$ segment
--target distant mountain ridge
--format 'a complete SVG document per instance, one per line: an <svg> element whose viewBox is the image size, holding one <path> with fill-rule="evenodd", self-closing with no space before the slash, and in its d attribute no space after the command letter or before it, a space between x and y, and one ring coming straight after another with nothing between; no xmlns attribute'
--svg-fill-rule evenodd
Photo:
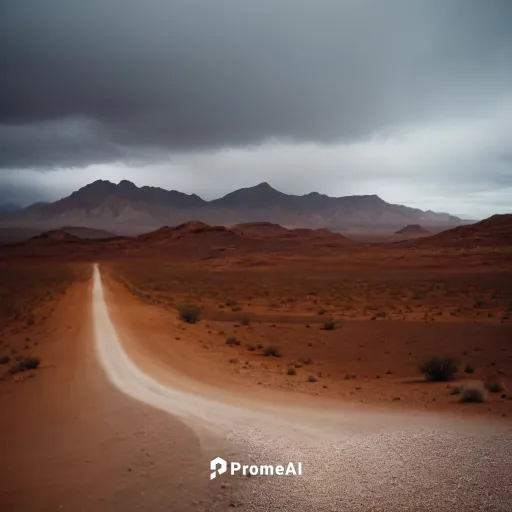
<svg viewBox="0 0 512 512"><path fill-rule="evenodd" d="M103 180L98 180L81 188L70 195L52 203L38 203L18 211L0 213L0 225L35 226L51 229L66 225L105 229L119 233L133 234L151 230L166 225L176 225L193 220L220 225L232 225L250 222L271 222L290 228L303 228L340 230L353 227L388 227L396 229L407 224L418 224L443 227L452 227L462 223L461 219L446 213L437 213L388 203L376 195L332 197L314 192L300 196L283 193L275 189L265 182L252 187L236 190L218 199L206 201L197 195L148 186L138 187L126 179L117 184Z"/></svg>

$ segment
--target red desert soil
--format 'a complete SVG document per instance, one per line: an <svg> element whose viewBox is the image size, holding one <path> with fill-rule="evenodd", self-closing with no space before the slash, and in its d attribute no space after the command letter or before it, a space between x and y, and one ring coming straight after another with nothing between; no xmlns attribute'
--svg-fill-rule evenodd
<svg viewBox="0 0 512 512"><path fill-rule="evenodd" d="M450 384L426 382L417 365L425 356L451 354L460 361L459 380L481 380L494 374L507 381L512 377L512 273L496 269L483 273L468 269L450 274L446 269L378 270L317 269L313 262L308 266L207 270L198 265L178 265L154 260L149 264L131 262L102 264L116 325L124 325L133 333L145 333L135 350L139 360L152 359L201 380L247 393L264 388L284 390L360 403L371 403L389 407L451 411L508 416L512 413L510 396L492 395L488 404L467 406L459 403L459 396L451 394ZM188 324L178 319L178 310L181 304L191 304L202 308L202 320L196 324ZM275 345L280 357L264 356L265 348ZM467 365L474 366L474 373L463 373ZM332 331L325 328L331 319L336 326Z"/></svg>
<svg viewBox="0 0 512 512"><path fill-rule="evenodd" d="M192 224L159 230L140 238L116 237L103 240L77 240L54 233L0 250L0 357L36 356L42 360L39 369L11 375L7 372L0 382L0 437L5 440L0 475L0 510L75 510L78 502L83 510L225 510L241 482L228 488L208 483L208 462L218 445L209 439L201 439L174 417L135 402L112 387L96 361L91 329L91 263L99 260L110 314L129 344L128 349L135 363L164 377L169 368L207 384L226 389L241 400L252 395L276 404L282 400L341 406L420 410L487 416L495 421L512 415L510 392L493 393L486 404L461 404L446 383L427 383L417 368L423 356L450 354L460 360L458 379L481 380L493 375L512 386L512 216L498 216L483 222L418 240L385 244L356 243L324 232L321 237L291 229L282 237L241 234L227 228ZM188 325L177 317L183 303L201 307L201 321ZM7 371L12 361L0 366ZM469 364L475 372L464 373Z"/></svg>
<svg viewBox="0 0 512 512"><path fill-rule="evenodd" d="M41 366L36 370L4 376L0 383L0 437L3 441L0 475L0 511L51 510L123 511L226 510L237 485L236 479L229 489L208 481L208 462L219 448L219 442L208 439L199 440L189 427L167 414L137 402L118 392L106 379L96 360L91 329L91 265L73 266L54 264L35 268L13 265L8 270L11 275L21 277L25 271L40 285L32 289L10 282L10 291L21 305L22 316L14 320L10 310L2 309L4 325L0 355L8 348L11 355L30 354L41 358Z"/></svg>
<svg viewBox="0 0 512 512"><path fill-rule="evenodd" d="M492 395L487 405L462 406L445 384L425 383L417 365L425 356L449 353L460 361L459 379L481 380L495 374L506 381L512 376L512 270L511 245L503 245L500 237L510 231L512 216L504 215L419 240L389 244L365 244L353 242L325 230L289 230L273 225L254 223L231 229L194 222L132 238L127 237L70 243L47 236L51 243L41 246L30 243L3 249L4 267L9 274L12 260L74 260L100 261L118 318L134 332L141 332L153 341L140 340L140 347L151 355L192 375L246 389L270 388L365 403L378 403L385 406L451 410L510 415L510 396ZM177 311L182 303L201 307L202 320L194 326L177 320ZM267 347L274 347L280 357L263 355ZM478 246L482 234L495 245ZM451 242L464 236L465 244L461 247ZM475 367L473 373L463 373L467 366Z"/></svg>

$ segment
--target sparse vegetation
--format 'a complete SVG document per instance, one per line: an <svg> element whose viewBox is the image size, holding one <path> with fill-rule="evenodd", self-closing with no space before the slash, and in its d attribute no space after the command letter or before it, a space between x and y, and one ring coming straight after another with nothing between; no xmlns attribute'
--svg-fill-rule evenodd
<svg viewBox="0 0 512 512"><path fill-rule="evenodd" d="M456 385L451 387L451 395L456 395L461 394L463 387L462 385Z"/></svg>
<svg viewBox="0 0 512 512"><path fill-rule="evenodd" d="M307 382L318 382L318 378L316 376L310 375L307 380Z"/></svg>
<svg viewBox="0 0 512 512"><path fill-rule="evenodd" d="M6 355L0 357L0 363L1 365L8 364L11 360L10 356Z"/></svg>
<svg viewBox="0 0 512 512"><path fill-rule="evenodd" d="M356 385L364 388L365 400L390 400L401 395L402 401L435 409L460 400L462 389L461 380L479 379L484 382L485 376L495 374L504 378L508 388L512 365L512 354L505 331L507 327L498 325L504 316L511 316L511 274L494 272L494 259L489 257L489 267L475 267L478 272L451 272L452 266L446 266L444 253L434 252L437 257L423 260L423 250L406 254L411 271L402 269L393 257L389 272L376 272L372 264L362 265L355 273L351 254L342 261L335 252L320 265L305 263L306 257L285 265L271 254L260 257L263 264L254 266L234 252L233 264L210 267L208 261L200 264L179 261L152 266L136 265L128 260L110 265L111 273L120 272L143 292L151 288L150 282L158 283L161 289L158 295L168 308L170 296L177 304L197 304L201 309L201 325L212 322L209 349L219 348L224 351L224 365L233 357L240 358L240 366L226 364L231 373L242 367L245 358L250 359L255 371L246 376L265 385L279 373L285 384L300 384L301 390L316 393L327 381L332 384L326 394L338 394L338 382L349 397ZM6 331L6 344L0 348L0 354L9 354L13 343L21 355L25 336L36 337L23 327L31 313L24 311L18 322L20 333L11 343L10 332ZM494 395L486 391L493 406L477 408L483 414L505 414L509 416L510 393L501 401L499 392ZM190 327L180 321L183 329L206 341L206 327ZM486 259L485 248L469 259L460 261L463 265ZM426 380L419 372L420 366L428 380L450 381L445 384L421 384L413 375ZM459 361L445 366L443 357L423 359L427 355L442 356L446 353ZM225 345L226 338L233 335L241 341L241 347ZM337 323L336 332L324 332L324 323L333 320ZM382 253L375 250L385 268L387 245L382 245ZM267 345L276 345L282 357L276 359ZM316 386L306 384L309 374L321 380ZM451 384L459 386L460 395L450 397ZM476 296L486 303L482 309L474 308ZM193 351L199 343L182 342ZM290 367L294 368L298 376L287 376ZM244 308L236 314L230 310L237 306ZM434 317L437 323L422 325ZM246 316L251 326L243 327ZM414 270L423 261L430 263Z"/></svg>
<svg viewBox="0 0 512 512"><path fill-rule="evenodd" d="M281 355L278 347L274 345L268 345L264 350L263 355L267 357L281 357Z"/></svg>
<svg viewBox="0 0 512 512"><path fill-rule="evenodd" d="M453 379L458 369L458 362L453 356L432 356L426 358L421 362L420 367L421 372L426 375L427 379L433 381L448 381Z"/></svg>
<svg viewBox="0 0 512 512"><path fill-rule="evenodd" d="M200 315L201 311L199 307L194 305L182 305L179 309L179 315L180 319L186 322L186 323L193 324L197 323L200 319Z"/></svg>
<svg viewBox="0 0 512 512"><path fill-rule="evenodd" d="M497 376L493 376L486 378L484 385L487 390L491 393L500 393L508 391L504 383L503 379Z"/></svg>
<svg viewBox="0 0 512 512"><path fill-rule="evenodd" d="M240 345L240 341L234 336L231 336L226 339L226 344L230 346L238 346Z"/></svg>
<svg viewBox="0 0 512 512"><path fill-rule="evenodd" d="M38 368L40 364L40 358L35 357L26 356L28 357L23 357L13 365L10 367L9 372L10 374L14 374L22 372L29 370L33 370Z"/></svg>
<svg viewBox="0 0 512 512"><path fill-rule="evenodd" d="M336 324L334 320L330 319L326 321L325 321L323 325L323 330L332 330L336 329Z"/></svg>
<svg viewBox="0 0 512 512"><path fill-rule="evenodd" d="M293 367L289 367L287 371L287 375L291 376L295 376L297 373L295 368Z"/></svg>
<svg viewBox="0 0 512 512"><path fill-rule="evenodd" d="M466 384L461 387L460 394L461 394L460 401L464 403L481 403L487 401L487 392L483 384L479 382L472 382Z"/></svg>
<svg viewBox="0 0 512 512"><path fill-rule="evenodd" d="M464 372L468 374L473 374L474 372L474 368L471 364L467 363L465 367Z"/></svg>

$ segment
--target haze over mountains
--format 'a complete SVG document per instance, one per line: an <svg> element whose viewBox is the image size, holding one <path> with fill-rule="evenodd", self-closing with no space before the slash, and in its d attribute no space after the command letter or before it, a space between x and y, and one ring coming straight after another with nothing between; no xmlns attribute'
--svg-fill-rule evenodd
<svg viewBox="0 0 512 512"><path fill-rule="evenodd" d="M177 225L187 221L196 220L219 225L232 225L245 222L273 222L289 228L326 228L337 230L359 227L377 227L398 229L408 224L415 224L442 229L464 223L458 217L445 213L437 213L388 203L376 195L350 196L336 198L314 192L301 196L286 194L273 188L267 183L237 190L215 200L207 201L196 195L149 186L138 187L129 181L123 180L117 184L103 180L98 180L53 203L38 203L19 211L0 213L0 226L36 227L50 229L67 225L106 229L125 234L137 234L167 225Z"/></svg>

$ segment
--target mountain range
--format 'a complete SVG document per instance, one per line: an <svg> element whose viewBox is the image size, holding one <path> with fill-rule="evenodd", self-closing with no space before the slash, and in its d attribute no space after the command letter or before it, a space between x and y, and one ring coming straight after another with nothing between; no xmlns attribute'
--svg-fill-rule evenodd
<svg viewBox="0 0 512 512"><path fill-rule="evenodd" d="M239 189L215 200L207 201L195 194L186 194L178 191L146 186L138 187L126 179L117 184L104 180L98 180L81 188L70 195L52 203L38 203L20 210L0 213L0 225L54 229L64 225L83 226L126 234L137 234L167 225L171 226L194 220L220 225L231 225L247 222L270 222L280 224L288 228L326 228L337 230L362 227L398 229L408 224L420 224L440 230L465 223L460 218L446 213L439 213L388 203L376 195L367 195L332 197L314 192L302 196L283 193L264 183L251 187Z"/></svg>

